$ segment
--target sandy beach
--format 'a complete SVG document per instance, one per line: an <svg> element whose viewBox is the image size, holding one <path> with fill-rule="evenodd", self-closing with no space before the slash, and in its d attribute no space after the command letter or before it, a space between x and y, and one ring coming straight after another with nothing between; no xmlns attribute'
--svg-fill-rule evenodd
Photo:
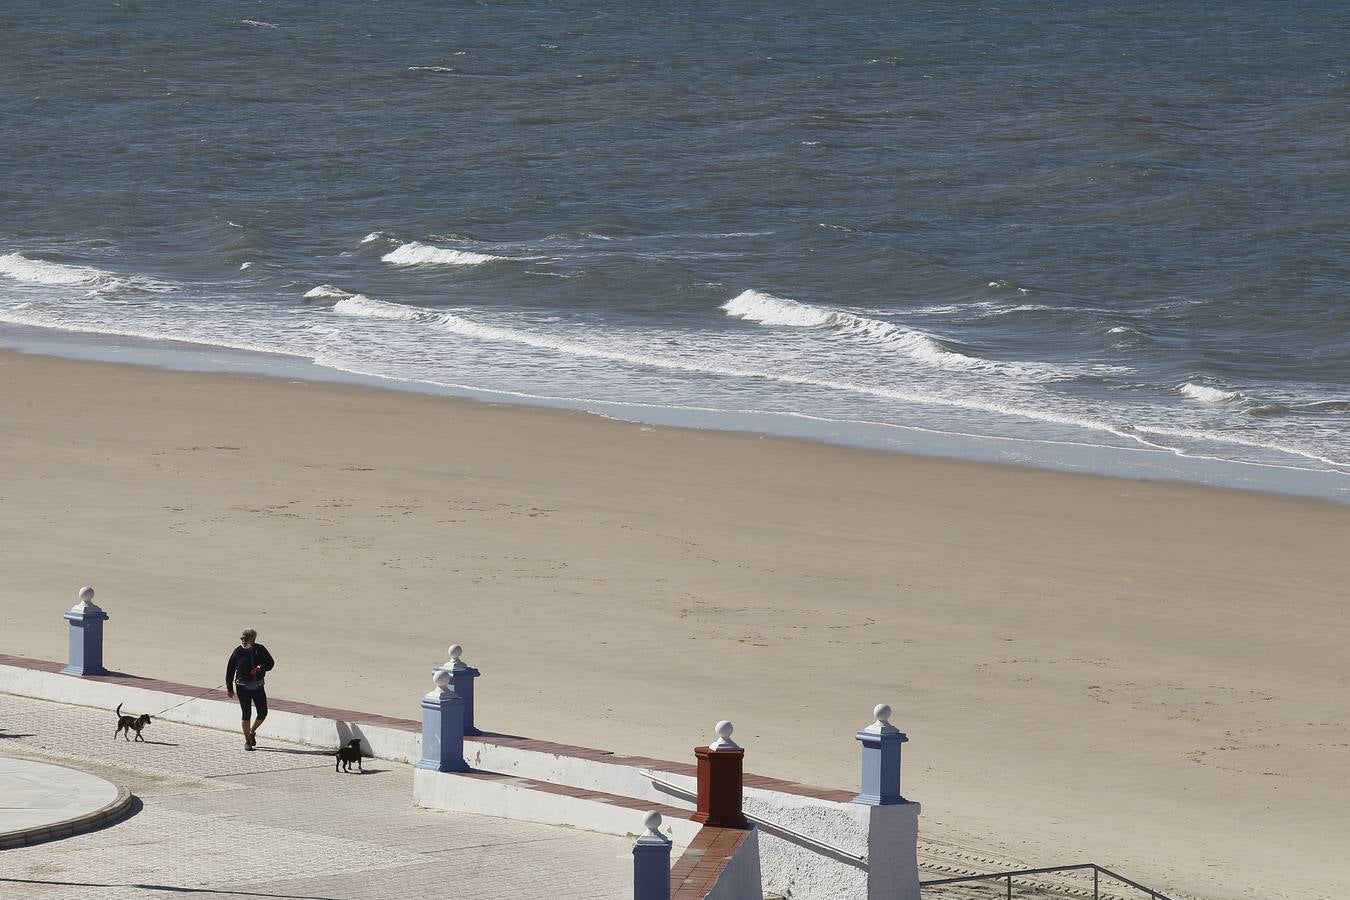
<svg viewBox="0 0 1350 900"><path fill-rule="evenodd" d="M275 696L414 717L417 698L453 640L480 669L479 723L496 730L682 760L721 717L733 719L751 771L835 786L856 785L857 731L876 702L891 702L907 734L904 793L924 804L922 834L1035 865L1097 861L1165 891L1204 897L1334 897L1350 893L1350 674L1345 663L1350 634L1350 507L1281 497L910 457L747 435L647 427L568 412L491 405L341 385L174 372L0 352L0 651L61 660L67 650L63 613L86 582L109 613L107 662L113 669L208 686L218 684L239 627L252 623L279 663L269 683Z"/></svg>

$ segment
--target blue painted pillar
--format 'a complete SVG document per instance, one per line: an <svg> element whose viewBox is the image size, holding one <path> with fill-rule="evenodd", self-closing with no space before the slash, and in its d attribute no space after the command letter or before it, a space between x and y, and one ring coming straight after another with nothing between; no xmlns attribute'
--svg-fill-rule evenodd
<svg viewBox="0 0 1350 900"><path fill-rule="evenodd" d="M636 841L632 849L634 860L634 900L670 900L670 862L672 841L658 831L663 817L653 810L645 815L644 824L649 831Z"/></svg>
<svg viewBox="0 0 1350 900"><path fill-rule="evenodd" d="M415 767L443 772L466 771L470 769L463 757L463 722L464 704L462 698L449 689L450 672L439 668L433 676L434 688L422 698L422 755Z"/></svg>
<svg viewBox="0 0 1350 900"><path fill-rule="evenodd" d="M69 622L69 664L61 671L77 676L109 674L103 664L103 624L109 617L106 612L93 603L94 591L92 587L83 587L79 593L80 602L69 610L63 617Z"/></svg>
<svg viewBox="0 0 1350 900"><path fill-rule="evenodd" d="M464 700L464 734L473 736L483 733L475 726L474 715L474 680L481 675L480 670L470 666L461 659L463 648L458 644L453 644L448 648L449 660L442 668L451 673L450 688Z"/></svg>
<svg viewBox="0 0 1350 900"><path fill-rule="evenodd" d="M872 725L856 733L856 739L862 743L862 768L861 791L852 802L880 806L907 803L900 793L901 759L901 747L908 739L906 735L890 724L891 707L883 704L874 708L876 720Z"/></svg>

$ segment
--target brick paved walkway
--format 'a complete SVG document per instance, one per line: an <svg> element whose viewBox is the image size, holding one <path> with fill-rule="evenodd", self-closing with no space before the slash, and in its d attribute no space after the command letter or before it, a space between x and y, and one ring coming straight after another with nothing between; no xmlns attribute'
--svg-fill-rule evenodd
<svg viewBox="0 0 1350 900"><path fill-rule="evenodd" d="M258 752L244 753L241 736L156 720L144 730L147 743L112 741L113 713L0 694L0 754L69 764L130 788L145 804L134 816L104 830L37 846L0 851L0 898L30 900L110 900L183 897L217 900L256 897L284 900L391 900L447 896L492 900L593 900L631 896L631 843L628 839L485 817L417 809L412 806L411 767L383 760L367 760L367 775L335 775L331 758L312 749L267 740L264 726Z"/></svg>

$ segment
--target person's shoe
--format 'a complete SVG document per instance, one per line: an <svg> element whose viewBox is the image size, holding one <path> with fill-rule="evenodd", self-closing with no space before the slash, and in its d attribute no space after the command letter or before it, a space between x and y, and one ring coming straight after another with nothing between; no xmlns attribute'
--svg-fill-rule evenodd
<svg viewBox="0 0 1350 900"><path fill-rule="evenodd" d="M248 745L248 749L255 749L257 744L256 737L255 735L250 735L247 740Z"/></svg>
<svg viewBox="0 0 1350 900"><path fill-rule="evenodd" d="M246 739L244 746L244 751L255 751L255 746L251 739Z"/></svg>

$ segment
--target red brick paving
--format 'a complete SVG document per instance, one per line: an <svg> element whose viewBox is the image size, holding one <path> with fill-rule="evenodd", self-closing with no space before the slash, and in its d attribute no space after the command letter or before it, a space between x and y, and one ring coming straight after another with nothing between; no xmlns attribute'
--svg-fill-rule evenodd
<svg viewBox="0 0 1350 900"><path fill-rule="evenodd" d="M671 871L671 886L672 900L702 900L715 884L750 833L748 829L735 829L704 826L698 833L681 857L673 865Z"/></svg>

